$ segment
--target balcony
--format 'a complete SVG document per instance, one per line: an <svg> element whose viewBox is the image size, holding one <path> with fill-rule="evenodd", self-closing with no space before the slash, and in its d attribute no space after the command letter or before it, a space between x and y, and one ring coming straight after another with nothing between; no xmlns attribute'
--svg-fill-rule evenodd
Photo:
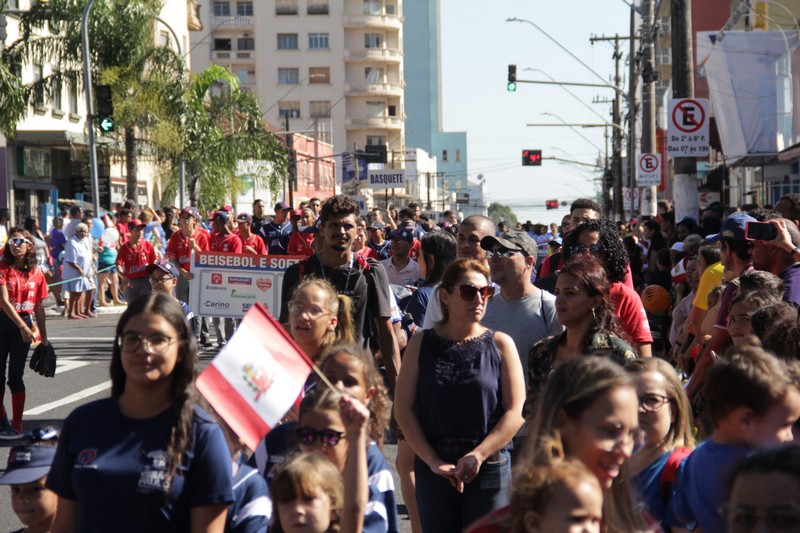
<svg viewBox="0 0 800 533"><path fill-rule="evenodd" d="M404 17L397 15L369 15L365 14L355 15L351 15L345 14L343 20L343 24L345 28L373 28L394 29L402 32Z"/></svg>
<svg viewBox="0 0 800 533"><path fill-rule="evenodd" d="M401 63L403 59L403 53L401 49L389 48L372 48L370 49L346 49L344 53L346 61L357 62L369 61L372 62L395 63Z"/></svg>
<svg viewBox="0 0 800 533"><path fill-rule="evenodd" d="M361 117L357 118L346 118L346 129L356 130L371 129L398 130L402 130L404 123L402 119L395 117Z"/></svg>
<svg viewBox="0 0 800 533"><path fill-rule="evenodd" d="M390 82L388 83L373 83L347 84L346 87L347 96L357 96L361 95L368 96L372 95L397 96L403 96L405 83L400 82Z"/></svg>
<svg viewBox="0 0 800 533"><path fill-rule="evenodd" d="M248 50L246 51L214 51L214 59L221 63L232 64L251 64L255 62L256 54L254 50Z"/></svg>
<svg viewBox="0 0 800 533"><path fill-rule="evenodd" d="M235 16L216 16L212 17L212 25L216 31L218 29L222 30L230 28L235 28L240 29L244 27L253 27L253 17L249 16Z"/></svg>

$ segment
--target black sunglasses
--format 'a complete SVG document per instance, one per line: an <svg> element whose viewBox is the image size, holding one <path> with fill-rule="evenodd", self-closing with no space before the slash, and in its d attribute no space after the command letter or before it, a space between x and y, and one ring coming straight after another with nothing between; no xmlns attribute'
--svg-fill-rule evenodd
<svg viewBox="0 0 800 533"><path fill-rule="evenodd" d="M573 256L581 254L587 252L593 255L603 254L605 249L602 244L598 243L597 244L587 245L589 246L582 245L578 245L572 248Z"/></svg>
<svg viewBox="0 0 800 533"><path fill-rule="evenodd" d="M319 440L323 446L330 447L336 446L345 435L345 433L329 429L326 429L319 431L307 427L297 428L297 435L299 443L306 446L312 446L319 438Z"/></svg>
<svg viewBox="0 0 800 533"><path fill-rule="evenodd" d="M472 285L465 285L467 284L459 286L459 294L462 300L468 301L472 301L479 292L485 301L486 300L494 295L495 289L491 284L483 287L476 287Z"/></svg>

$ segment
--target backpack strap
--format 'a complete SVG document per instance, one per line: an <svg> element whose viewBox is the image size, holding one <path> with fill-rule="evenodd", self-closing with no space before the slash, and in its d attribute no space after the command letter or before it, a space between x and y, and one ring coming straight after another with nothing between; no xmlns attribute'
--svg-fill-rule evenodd
<svg viewBox="0 0 800 533"><path fill-rule="evenodd" d="M692 453L692 450L688 448L675 448L670 454L659 478L659 484L663 500L666 503L672 497L672 493L677 475L678 470L682 461Z"/></svg>

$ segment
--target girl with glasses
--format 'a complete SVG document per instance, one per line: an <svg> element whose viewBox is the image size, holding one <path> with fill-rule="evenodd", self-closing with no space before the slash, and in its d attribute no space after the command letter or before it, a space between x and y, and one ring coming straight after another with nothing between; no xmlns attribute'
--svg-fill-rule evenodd
<svg viewBox="0 0 800 533"><path fill-rule="evenodd" d="M131 301L117 326L111 362L111 397L86 404L74 410L66 419L46 487L57 493L59 500L53 531L146 531L150 532L183 531L223 533L228 504L232 502L230 454L222 431L210 415L196 405L194 383L197 367L197 347L183 312L173 297L162 293L153 293Z"/></svg>
<svg viewBox="0 0 800 533"><path fill-rule="evenodd" d="M406 350L395 396L395 415L406 439L417 456L414 467L416 498L423 531L460 532L478 518L508 503L510 484L510 441L522 424L521 410L524 399L524 378L515 345L507 335L489 330L480 324L487 302L493 291L488 270L483 264L469 259L458 259L445 270L438 293L443 309L444 319L434 328L412 337Z"/></svg>
<svg viewBox="0 0 800 533"><path fill-rule="evenodd" d="M0 439L8 440L19 439L22 435L22 422L26 393L23 377L26 359L31 344L35 339L34 326L33 322L34 318L43 344L48 344L43 301L48 297L47 282L41 270L37 268L36 252L30 233L21 228L12 228L5 246L0 264ZM9 423L3 400L6 382L11 393L12 418ZM6 379L6 367L9 373Z"/></svg>
<svg viewBox="0 0 800 533"><path fill-rule="evenodd" d="M324 349L336 342L350 343L354 341L354 327L352 321L352 305L349 297L338 294L327 280L308 276L295 289L288 305L289 315L289 331L295 341L309 358L316 362Z"/></svg>
<svg viewBox="0 0 800 533"><path fill-rule="evenodd" d="M639 402L640 446L629 462L634 484L649 513L662 524L664 531L684 531L671 516L670 503L674 481L680 466L694 447L693 430L690 405L677 374L670 364L663 360L655 358L633 360L625 367L635 380Z"/></svg>

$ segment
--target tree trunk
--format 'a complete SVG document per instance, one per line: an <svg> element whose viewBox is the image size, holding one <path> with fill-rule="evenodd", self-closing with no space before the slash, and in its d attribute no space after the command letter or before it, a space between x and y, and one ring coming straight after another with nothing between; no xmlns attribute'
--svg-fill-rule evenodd
<svg viewBox="0 0 800 533"><path fill-rule="evenodd" d="M136 152L135 130L133 126L125 128L125 146L126 168L127 179L126 192L127 199L131 199L137 202L137 175Z"/></svg>

